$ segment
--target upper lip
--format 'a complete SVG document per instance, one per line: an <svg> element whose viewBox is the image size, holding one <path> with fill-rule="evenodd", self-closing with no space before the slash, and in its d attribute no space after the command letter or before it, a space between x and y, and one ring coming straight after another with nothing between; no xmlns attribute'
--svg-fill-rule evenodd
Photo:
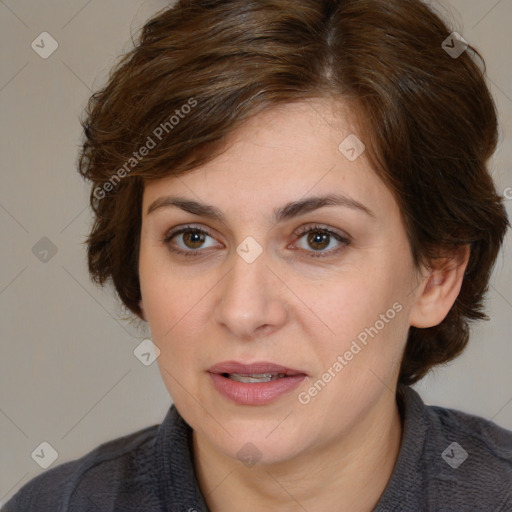
<svg viewBox="0 0 512 512"><path fill-rule="evenodd" d="M257 362L245 364L235 361L226 361L214 365L208 369L208 372L218 374L222 374L226 373L231 374L257 374L272 373L290 375L306 375L306 373L300 370L294 369L270 362Z"/></svg>

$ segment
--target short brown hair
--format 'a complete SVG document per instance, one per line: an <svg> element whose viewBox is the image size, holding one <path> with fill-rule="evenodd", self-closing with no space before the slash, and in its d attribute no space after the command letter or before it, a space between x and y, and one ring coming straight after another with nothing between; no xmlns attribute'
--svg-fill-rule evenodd
<svg viewBox="0 0 512 512"><path fill-rule="evenodd" d="M508 226L506 212L486 166L497 145L497 117L494 102L486 85L484 58L470 45L457 59L441 46L451 33L441 17L419 0L182 0L147 22L134 48L120 59L105 87L91 97L83 124L85 137L79 163L80 173L92 182L91 203L96 218L88 239L88 260L91 277L101 285L111 279L124 305L141 318L138 261L142 199L145 181L185 173L217 157L227 137L251 117L274 105L320 97L344 100L352 108L367 149L366 155L399 204L415 264L434 262L435 258L468 243L472 251L459 296L441 325L424 329L411 327L400 372L400 383L411 384L423 377L431 367L450 361L461 353L469 341L468 321L487 318L482 307L491 272Z"/></svg>

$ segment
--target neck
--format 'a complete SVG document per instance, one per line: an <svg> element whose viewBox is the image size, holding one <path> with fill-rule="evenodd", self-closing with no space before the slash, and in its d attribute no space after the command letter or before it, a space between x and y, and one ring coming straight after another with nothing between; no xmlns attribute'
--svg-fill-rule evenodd
<svg viewBox="0 0 512 512"><path fill-rule="evenodd" d="M321 448L316 447L291 460L277 464L246 467L240 461L227 457L221 453L206 439L193 432L194 463L199 484L210 512L239 512L241 502L245 511L277 510L288 512L303 510L318 512L326 510L371 512L377 504L390 479L400 450L402 431L401 417L395 398L391 393L385 393L377 405L359 422L352 429Z"/></svg>

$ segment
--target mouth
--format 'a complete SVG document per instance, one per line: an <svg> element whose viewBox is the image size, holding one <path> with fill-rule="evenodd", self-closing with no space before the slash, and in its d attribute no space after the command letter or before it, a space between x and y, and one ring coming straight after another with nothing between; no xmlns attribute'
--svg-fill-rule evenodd
<svg viewBox="0 0 512 512"><path fill-rule="evenodd" d="M227 361L215 365L208 369L208 372L226 377L239 382L250 383L267 382L281 378L302 375L308 375L303 371L268 362L258 362L249 364L245 364L234 361Z"/></svg>
<svg viewBox="0 0 512 512"><path fill-rule="evenodd" d="M263 405L271 402L295 389L307 376L305 372L273 363L263 362L245 364L234 361L230 361L217 364L207 370L211 377L216 390L227 399L242 405Z"/></svg>
<svg viewBox="0 0 512 512"><path fill-rule="evenodd" d="M255 374L223 373L222 376L238 382L247 383L269 382L277 379L286 377L286 375L282 373L271 373Z"/></svg>

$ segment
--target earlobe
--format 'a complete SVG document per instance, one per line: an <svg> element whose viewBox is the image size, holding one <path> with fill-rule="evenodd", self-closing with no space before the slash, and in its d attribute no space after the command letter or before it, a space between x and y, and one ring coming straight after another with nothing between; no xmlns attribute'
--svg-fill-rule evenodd
<svg viewBox="0 0 512 512"><path fill-rule="evenodd" d="M436 263L436 267L431 270L428 276L424 278L420 286L422 289L415 305L411 313L411 326L419 328L426 328L438 325L442 322L455 302L462 286L464 276L468 263L470 254L470 250L469 246L464 246L453 256Z"/></svg>

